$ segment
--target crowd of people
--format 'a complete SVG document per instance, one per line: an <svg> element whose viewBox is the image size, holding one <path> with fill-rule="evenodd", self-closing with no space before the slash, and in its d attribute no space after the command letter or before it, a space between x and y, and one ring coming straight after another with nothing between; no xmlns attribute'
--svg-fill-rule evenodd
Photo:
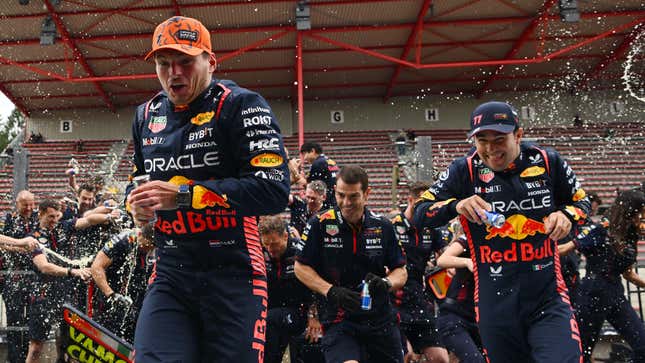
<svg viewBox="0 0 645 363"><path fill-rule="evenodd" d="M34 194L27 190L17 193L15 210L5 216L3 229L2 272L2 294L6 305L8 353L8 362L41 362L44 342L50 338L54 327L62 320L62 305L66 303L82 311L92 311L95 320L126 340L132 341L137 315L136 304L122 305L124 298L142 300L151 266L151 259L143 259L141 269L132 268L129 264L141 261L137 256L150 252L150 244L146 242L146 234L137 233L126 214L117 207L118 201L108 196L101 196L91 184L81 184L76 191L76 200L45 199L36 204ZM100 292L95 295L88 294L90 284L94 284ZM130 284L123 284L118 280L128 279Z"/></svg>
<svg viewBox="0 0 645 363"><path fill-rule="evenodd" d="M305 142L299 150L301 158L288 159L276 118L264 98L229 81L214 79L216 60L211 48L210 33L197 19L175 16L157 26L147 58L153 60L163 91L138 108L133 126L134 153L132 183L118 200L89 184L76 185L74 167L68 174L77 200L41 200L36 207L34 195L27 190L17 194L15 211L7 215L0 244L4 250L3 296L6 302L8 326L28 329L9 329L9 362L38 362L63 302L92 313L94 320L135 346L135 362L281 362L288 346L292 362L448 362L450 353L463 362L589 362L600 324L606 317L631 344L636 362L645 362L645 328L624 299L620 276L642 287L645 283L633 270L645 199L641 190L622 192L609 210L609 220L590 219L592 204L567 162L556 152L524 141L516 110L505 102L487 102L477 107L470 116L472 151L452 163L436 180L410 183L405 207L384 218L367 207L371 191L368 173L358 165L336 165L316 142ZM587 276L579 283L575 249L588 258ZM559 255L570 257L574 267L566 271ZM89 283L96 285L99 293L87 294ZM301 160L311 165L305 172Z"/></svg>

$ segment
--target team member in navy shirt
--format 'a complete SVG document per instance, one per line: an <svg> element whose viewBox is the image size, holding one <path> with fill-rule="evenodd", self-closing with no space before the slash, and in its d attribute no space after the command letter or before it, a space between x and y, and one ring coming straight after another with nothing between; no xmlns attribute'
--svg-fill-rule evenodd
<svg viewBox="0 0 645 363"><path fill-rule="evenodd" d="M481 352L481 340L475 319L473 265L468 248L467 240L463 232L454 231L456 237L437 260L438 267L447 268L457 268L445 296L439 303L439 315L437 319L438 328L441 334L441 338L447 349L458 357L460 363L482 363L486 362Z"/></svg>
<svg viewBox="0 0 645 363"><path fill-rule="evenodd" d="M2 268L6 271L6 275L0 277L0 281L5 287L1 289L6 306L7 327L19 327L26 326L28 321L27 310L34 282L30 254L26 251L2 252ZM5 236L16 238L24 238L35 230L38 225L38 214L35 210L35 196L27 190L22 190L16 196L16 210L6 215L2 232ZM28 346L28 339L25 332L9 330L7 334L7 359L9 363L25 362Z"/></svg>
<svg viewBox="0 0 645 363"><path fill-rule="evenodd" d="M519 127L517 111L508 104L501 102L487 102L477 107L471 115L471 131L468 137L474 137L475 150L453 162L415 208L415 225L435 227L443 225L459 214L466 235L473 262L476 285L475 299L479 326L483 344L491 361L496 363L533 361L542 362L579 362L581 355L580 338L567 290L561 274L556 241L568 235L573 224L585 217L589 207L589 202L573 171L557 152L521 142L524 130ZM485 225L487 210L505 215L505 223L497 227Z"/></svg>
<svg viewBox="0 0 645 363"><path fill-rule="evenodd" d="M327 363L350 362L402 362L403 358L399 332L387 292L400 289L406 281L405 257L390 222L380 216L374 214L365 207L370 192L367 173L360 167L351 165L342 168L338 176L335 192L338 207L321 212L310 220L302 236L302 243L298 248L295 269L297 278L320 296L319 313L324 332L322 347ZM361 310L361 287L363 279L368 284L372 301L370 310ZM360 354L366 352L367 357Z"/></svg>
<svg viewBox="0 0 645 363"><path fill-rule="evenodd" d="M414 182L408 186L407 208L392 219L392 224L405 252L407 261L406 268L408 277L404 287L393 295L395 308L399 315L401 332L408 339L415 353L424 355L427 360L433 362L448 362L448 355L438 334L435 321L434 304L425 298L424 275L429 261L434 259L434 254L444 248L450 240L444 241L445 229L426 227L419 231L411 222L414 210L414 203L429 186L427 182Z"/></svg>
<svg viewBox="0 0 645 363"><path fill-rule="evenodd" d="M29 312L29 332L30 342L26 363L33 363L39 362L44 343L54 322L60 314L63 298L63 290L70 284L63 284L65 277L72 277L87 281L91 278L90 268L70 266L67 261L55 260L59 257L50 255L48 249L59 254L69 249L69 234L75 230L87 228L93 225L110 222L107 214L93 214L85 218L73 219L58 223L61 217L60 204L56 201L49 199L41 202L39 206L39 227L30 234L40 242L40 247L32 252L32 262L38 278L35 291L32 291L32 296Z"/></svg>
<svg viewBox="0 0 645 363"><path fill-rule="evenodd" d="M133 342L136 323L143 300L149 276L152 271L151 264L154 260L154 247L151 240L152 232L150 225L144 225L143 231L131 230L126 230L111 237L97 254L91 266L92 275L94 282L103 295L97 295L94 304L96 308L94 319L109 330L129 342Z"/></svg>
<svg viewBox="0 0 645 363"><path fill-rule="evenodd" d="M296 278L294 271L296 248L299 241L296 237L289 234L286 224L279 215L262 217L259 226L260 237L265 248L265 262L267 267L268 301L267 328L265 358L265 363L280 363L285 350L291 339L303 333L306 325L307 311L311 302L311 291Z"/></svg>
<svg viewBox="0 0 645 363"><path fill-rule="evenodd" d="M327 185L327 196L325 200L323 209L326 209L336 205L336 201L334 197L334 188L336 183L336 179L339 168L335 161L323 154L323 150L320 144L313 142L304 142L300 149L300 152L304 160L311 164L310 170L307 176L307 182L309 183L314 180L321 180Z"/></svg>
<svg viewBox="0 0 645 363"><path fill-rule="evenodd" d="M645 217L645 195L641 190L623 191L615 200L609 211L609 220L605 220L600 223L583 226L574 241L568 243L576 245L586 258L586 275L579 285L575 301L576 313L582 338L585 361L590 363L592 352L604 321L607 320L628 343L632 349L634 362L645 362L645 326L625 296L621 275L628 281L641 288L645 288L645 281L634 270L637 254L637 244L641 230L641 219Z"/></svg>
<svg viewBox="0 0 645 363"><path fill-rule="evenodd" d="M289 207L291 214L290 223L301 235L306 225L308 220L315 214L322 209L326 198L327 187L321 180L314 180L306 185L304 200L297 196L291 194L292 201Z"/></svg>
<svg viewBox="0 0 645 363"><path fill-rule="evenodd" d="M195 362L225 361L262 362L265 335L267 299L265 266L257 226L257 216L282 212L287 207L290 179L280 129L272 111L262 96L230 81L218 81L212 77L217 64L211 48L210 33L201 22L191 18L176 16L163 22L156 28L147 58L153 58L163 91L138 108L133 127L135 177L147 174L152 180L131 191L128 200L134 218L140 224L155 222L154 236L158 254L154 278L145 297L135 333L136 361L145 363L178 361Z"/></svg>

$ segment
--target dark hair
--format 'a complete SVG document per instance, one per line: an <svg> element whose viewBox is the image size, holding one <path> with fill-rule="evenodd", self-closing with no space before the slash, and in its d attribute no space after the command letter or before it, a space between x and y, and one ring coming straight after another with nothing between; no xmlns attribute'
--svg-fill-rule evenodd
<svg viewBox="0 0 645 363"><path fill-rule="evenodd" d="M94 185L88 184L89 183L84 183L79 186L77 194L78 195L80 196L80 193L84 190L93 193L95 193L95 189Z"/></svg>
<svg viewBox="0 0 645 363"><path fill-rule="evenodd" d="M590 202L590 203L595 202L599 204L599 205L602 204L602 200L599 196L598 194L594 193L590 193L588 194L588 198Z"/></svg>
<svg viewBox="0 0 645 363"><path fill-rule="evenodd" d="M269 215L267 216L263 216L260 220L259 227L259 231L260 235L268 234L274 232L278 234L283 234L286 230L286 224L280 215Z"/></svg>
<svg viewBox="0 0 645 363"><path fill-rule="evenodd" d="M408 187L408 193L415 198L415 199L420 197L422 193L426 191L430 186L430 184L426 182L420 181L419 181L411 183Z"/></svg>
<svg viewBox="0 0 645 363"><path fill-rule="evenodd" d="M300 153L309 152L313 150L314 151L318 154L322 154L323 150L320 144L315 142L311 142L309 141L303 143L300 149Z"/></svg>
<svg viewBox="0 0 645 363"><path fill-rule="evenodd" d="M39 203L39 212L46 212L48 208L52 208L58 211L60 211L60 204L58 201L51 199L46 199Z"/></svg>
<svg viewBox="0 0 645 363"><path fill-rule="evenodd" d="M634 225L632 221L633 217L641 213L641 212L645 206L645 193L638 190L629 190L620 193L609 210L609 227L611 236L619 243L624 242L630 238L638 238L638 230L634 230Z"/></svg>
<svg viewBox="0 0 645 363"><path fill-rule="evenodd" d="M338 180L342 179L346 184L355 184L360 183L363 192L367 191L368 185L368 176L365 170L361 166L357 165L346 165L341 168L338 175Z"/></svg>

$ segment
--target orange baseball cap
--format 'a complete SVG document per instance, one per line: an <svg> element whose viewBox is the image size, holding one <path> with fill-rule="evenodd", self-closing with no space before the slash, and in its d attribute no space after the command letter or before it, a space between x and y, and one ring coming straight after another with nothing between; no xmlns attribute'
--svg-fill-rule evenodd
<svg viewBox="0 0 645 363"><path fill-rule="evenodd" d="M199 21L193 18L178 16L173 16L156 27L152 40L152 49L145 57L146 60L152 56L156 51L163 49L173 49L192 56L196 56L204 52L208 53L212 56L210 33L206 27Z"/></svg>

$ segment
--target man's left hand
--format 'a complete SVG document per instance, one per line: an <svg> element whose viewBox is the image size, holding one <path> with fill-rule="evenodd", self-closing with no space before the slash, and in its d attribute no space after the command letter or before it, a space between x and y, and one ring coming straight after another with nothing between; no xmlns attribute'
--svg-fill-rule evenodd
<svg viewBox="0 0 645 363"><path fill-rule="evenodd" d="M549 235L550 239L556 241L561 239L568 235L570 231L572 226L571 222L562 211L557 211L550 214L545 218L544 223L545 233Z"/></svg>

